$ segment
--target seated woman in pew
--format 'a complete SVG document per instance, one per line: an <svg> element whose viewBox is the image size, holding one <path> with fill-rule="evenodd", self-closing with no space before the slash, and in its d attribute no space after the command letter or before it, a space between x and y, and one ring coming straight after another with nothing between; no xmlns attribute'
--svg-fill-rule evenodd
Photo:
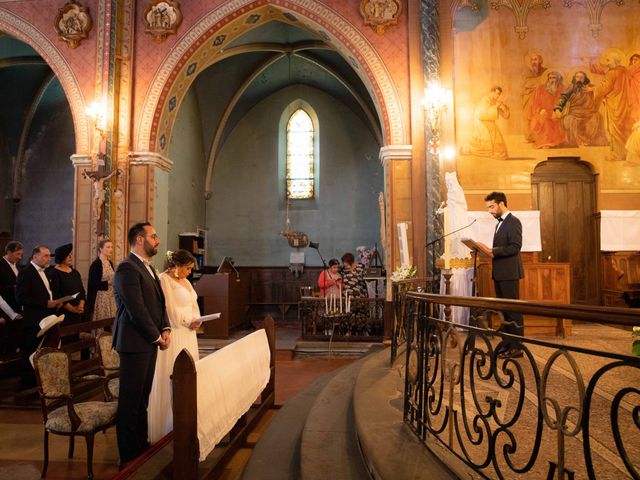
<svg viewBox="0 0 640 480"><path fill-rule="evenodd" d="M152 388L149 399L148 413L149 441L154 444L173 429L173 419L170 378L175 360L181 351L186 348L196 362L199 358L196 330L200 327L200 322L193 321L201 316L197 302L197 295L191 284L187 278L195 266L195 260L191 253L186 250L178 250L174 252L167 252L164 272L159 275L160 282L165 298L166 308L171 327L171 341L165 354L157 356L155 372Z"/></svg>

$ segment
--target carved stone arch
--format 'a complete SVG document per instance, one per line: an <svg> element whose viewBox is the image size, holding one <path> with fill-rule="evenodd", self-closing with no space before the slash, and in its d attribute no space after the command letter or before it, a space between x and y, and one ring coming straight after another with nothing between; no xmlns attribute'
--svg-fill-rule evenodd
<svg viewBox="0 0 640 480"><path fill-rule="evenodd" d="M71 68L54 44L35 27L21 18L8 11L0 9L0 30L13 36L33 48L46 62L50 66L60 83L70 106L74 127L76 147L76 152L89 154L90 149L90 130L85 111L85 104L82 91Z"/></svg>
<svg viewBox="0 0 640 480"><path fill-rule="evenodd" d="M136 136L136 149L140 151L152 151L167 155L172 129L181 102L198 73L212 64L226 58L224 47L236 38L268 21L279 20L313 32L320 36L348 61L364 83L372 97L383 128L383 137L386 144L408 144L408 136L401 104L395 85L382 59L363 34L345 18L318 2L310 0L280 0L277 4L259 0L232 0L223 4L206 15L183 36L170 51L156 72L143 103L142 113Z"/></svg>

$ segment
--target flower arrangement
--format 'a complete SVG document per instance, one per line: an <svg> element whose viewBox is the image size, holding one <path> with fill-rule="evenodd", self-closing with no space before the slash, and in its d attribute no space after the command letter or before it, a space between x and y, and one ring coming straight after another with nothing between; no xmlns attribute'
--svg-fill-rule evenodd
<svg viewBox="0 0 640 480"><path fill-rule="evenodd" d="M367 249L366 246L358 246L356 249L359 255L359 259L360 263L366 266L368 266L373 256L375 251L375 247L370 248L372 249Z"/></svg>
<svg viewBox="0 0 640 480"><path fill-rule="evenodd" d="M634 326L632 332L632 354L640 357L640 326Z"/></svg>
<svg viewBox="0 0 640 480"><path fill-rule="evenodd" d="M417 268L414 264L410 266L402 266L397 269L391 274L391 278L392 282L397 282L408 279L413 278L417 275Z"/></svg>

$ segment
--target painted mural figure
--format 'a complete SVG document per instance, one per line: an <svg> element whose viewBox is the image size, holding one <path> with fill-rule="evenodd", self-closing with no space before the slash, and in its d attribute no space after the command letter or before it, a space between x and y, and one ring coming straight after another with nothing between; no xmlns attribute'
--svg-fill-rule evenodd
<svg viewBox="0 0 640 480"><path fill-rule="evenodd" d="M627 155L626 160L628 165L635 166L640 166L640 120L633 125L632 132L627 141L626 145Z"/></svg>
<svg viewBox="0 0 640 480"><path fill-rule="evenodd" d="M470 145L470 154L478 156L505 159L508 155L504 138L496 122L501 117L507 119L510 117L510 111L507 105L502 102L500 98L502 94L502 87L496 85L492 87L489 93L483 97L475 109L474 114L474 122L473 133Z"/></svg>
<svg viewBox="0 0 640 480"><path fill-rule="evenodd" d="M635 105L635 109L632 115L635 121L640 120L640 53L635 53L630 56L628 69L630 80L630 88L633 99L632 103Z"/></svg>
<svg viewBox="0 0 640 480"><path fill-rule="evenodd" d="M540 51L534 50L530 50L524 58L526 69L524 73L524 80L522 94L521 93L523 111L525 115L529 112L531 99L534 91L542 82L543 75L547 69L543 64L543 57ZM529 123L525 123L525 138L527 142L532 142L535 140L530 136Z"/></svg>
<svg viewBox="0 0 640 480"><path fill-rule="evenodd" d="M561 145L565 142L565 135L557 118L553 116L553 111L560 98L561 93L563 89L562 76L558 71L552 71L547 74L547 79L546 83L539 85L535 88L531 97L529 112L527 116L529 123L529 130L530 136L533 140L535 148L544 148L557 147Z"/></svg>
<svg viewBox="0 0 640 480"><path fill-rule="evenodd" d="M566 136L566 147L590 146L602 146L608 144L604 131L602 118L594 102L593 93L588 75L583 71L579 71L574 74L570 85L560 96L559 100L554 108L553 116L558 119L560 125Z"/></svg>
<svg viewBox="0 0 640 480"><path fill-rule="evenodd" d="M627 68L621 65L624 55L619 49L610 48L602 54L600 61L601 66L592 66L592 72L599 73L604 69L604 78L594 89L594 97L595 105L603 105L605 131L612 150L612 156L609 160L624 160L626 156L626 150L625 145L631 133L634 122L633 115L636 108L630 85L630 77Z"/></svg>

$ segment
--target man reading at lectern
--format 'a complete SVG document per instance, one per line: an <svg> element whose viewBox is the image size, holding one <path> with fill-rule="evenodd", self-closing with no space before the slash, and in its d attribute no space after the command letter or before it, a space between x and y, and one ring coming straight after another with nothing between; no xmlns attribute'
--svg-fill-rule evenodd
<svg viewBox="0 0 640 480"><path fill-rule="evenodd" d="M498 221L494 234L492 249L479 242L480 248L488 255L492 257L492 274L497 298L519 299L519 280L524 278L524 271L520 256L520 252L522 245L522 225L519 219L508 210L506 195L502 192L492 192L484 198L488 212ZM524 332L523 316L519 313L509 312L504 312L506 323L503 330L506 333L523 336ZM518 358L523 356L520 342L507 342L501 348L500 358Z"/></svg>

